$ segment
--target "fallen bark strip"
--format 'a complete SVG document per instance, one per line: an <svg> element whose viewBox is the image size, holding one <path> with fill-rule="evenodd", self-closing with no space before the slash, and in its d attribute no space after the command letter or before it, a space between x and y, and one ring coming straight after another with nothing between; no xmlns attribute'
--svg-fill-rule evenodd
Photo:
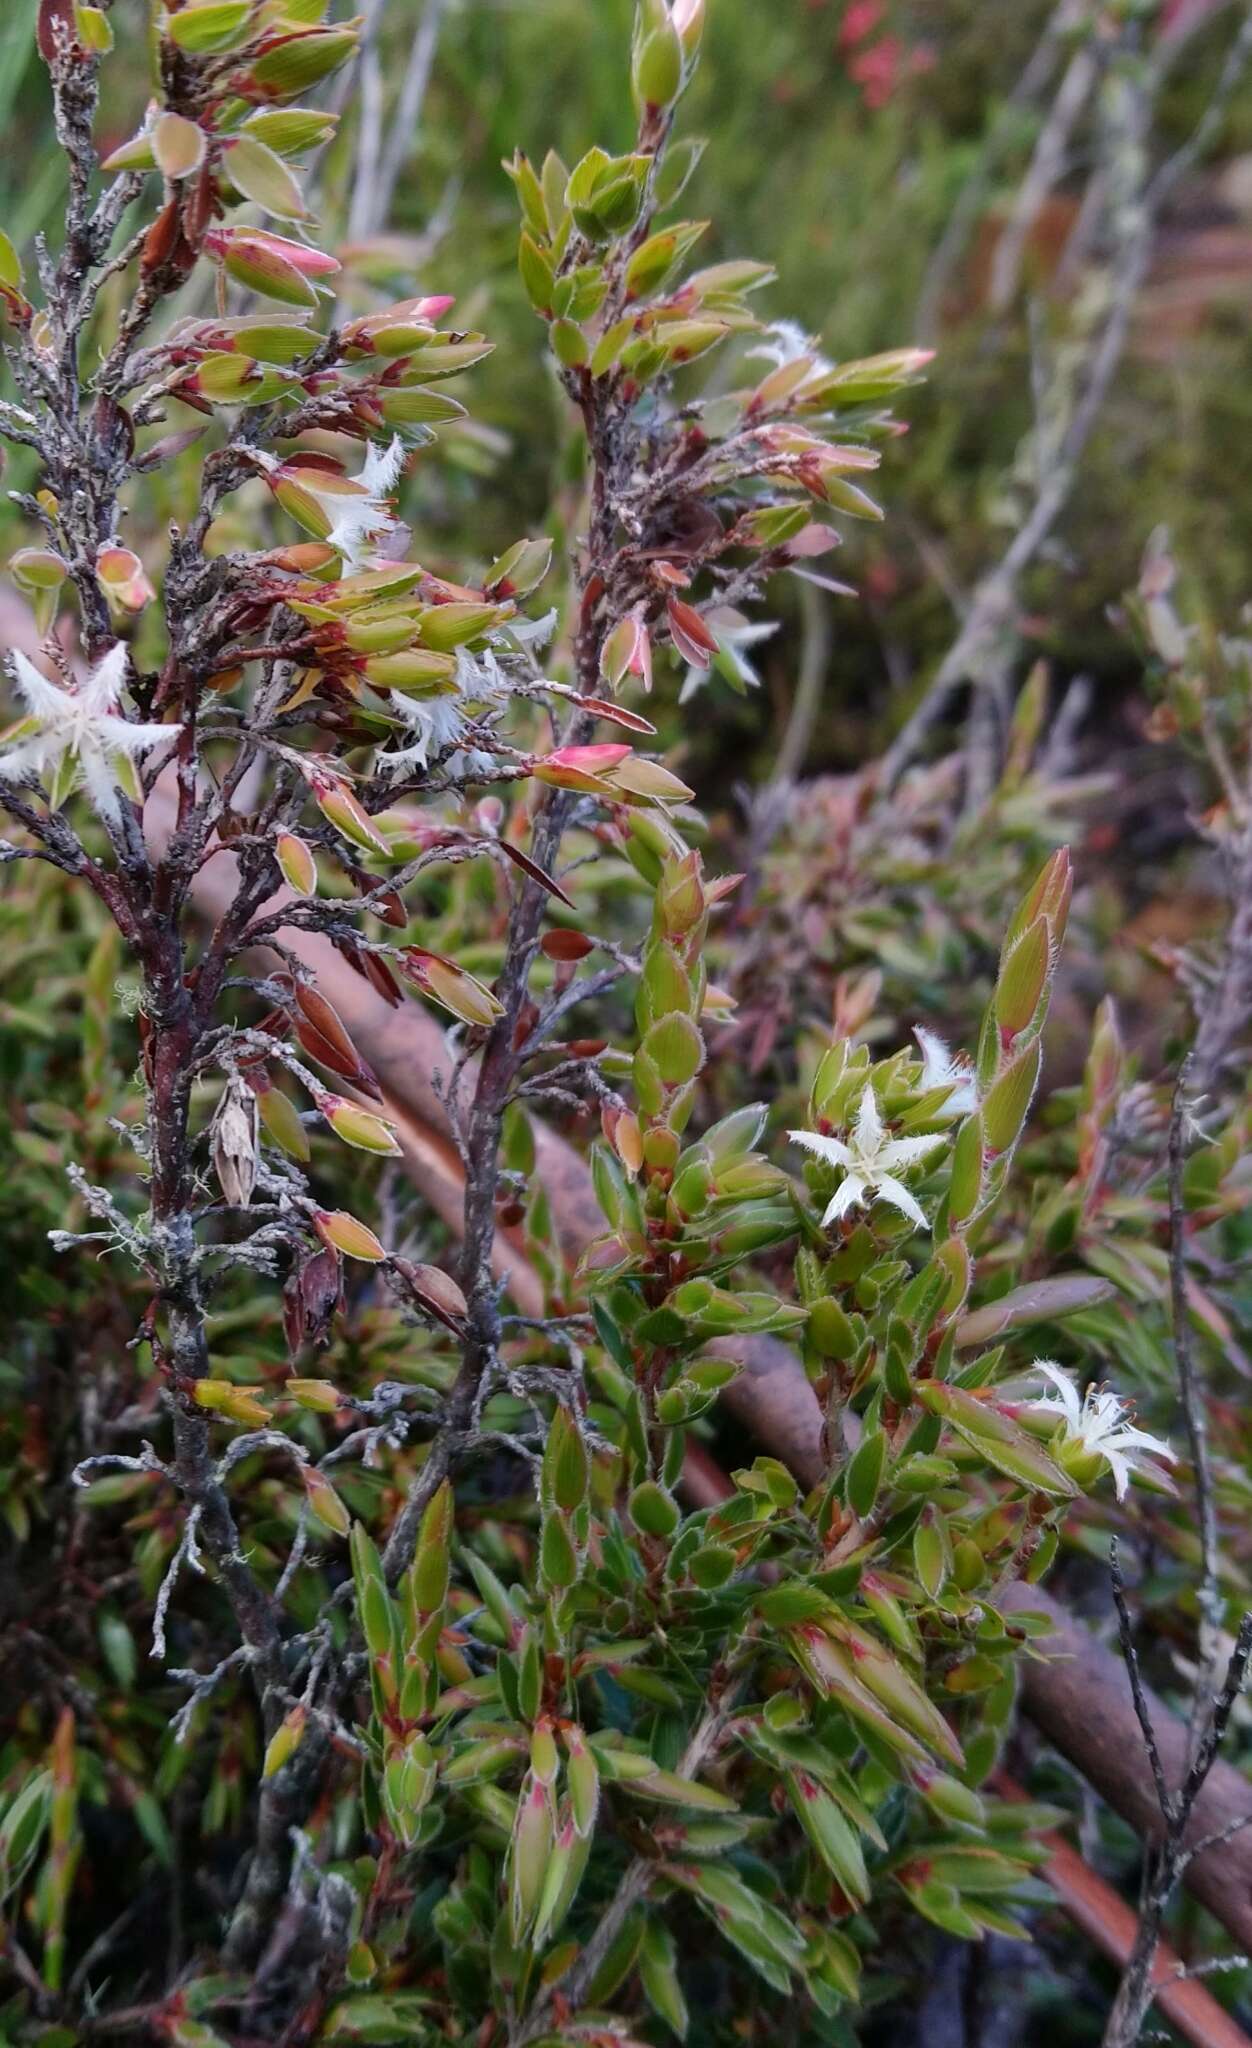
<svg viewBox="0 0 1252 2048"><path fill-rule="evenodd" d="M1163 1825L1155 1788L1148 1771L1124 1662L1039 1588L1020 1584L1009 1589L1004 1605L1011 1610L1043 1612L1051 1622L1051 1634L1039 1644L1047 1661L1028 1662L1023 1669L1023 1704L1035 1725L1142 1837L1159 1839ZM1187 1838L1189 1847L1223 1834L1228 1837L1195 1856L1185 1872L1185 1886L1227 1929L1243 1951L1252 1948L1252 1784L1233 1765L1217 1761L1196 1802ZM1146 1692L1167 1784L1174 1790L1184 1776L1188 1729L1157 1696Z"/></svg>
<svg viewBox="0 0 1252 2048"><path fill-rule="evenodd" d="M1068 1917L1104 1955L1123 1968L1129 1959L1138 1926L1137 1914L1063 1836L1051 1834L1042 1838L1050 1857L1040 1874L1055 1892ZM1183 1979L1184 1960L1163 1940L1158 1948L1152 1974L1156 2004L1178 2033L1196 2048L1249 2048L1249 2037L1200 1981ZM1000 1798L1021 1801L1029 1796L1006 1773L997 1773L992 1784Z"/></svg>

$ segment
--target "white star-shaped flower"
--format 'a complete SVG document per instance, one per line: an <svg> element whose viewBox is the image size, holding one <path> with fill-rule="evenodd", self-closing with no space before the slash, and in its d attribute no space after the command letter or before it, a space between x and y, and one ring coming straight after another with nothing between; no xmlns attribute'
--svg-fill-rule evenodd
<svg viewBox="0 0 1252 2048"><path fill-rule="evenodd" d="M536 619L522 615L509 620L506 626L499 630L501 640L506 644L510 639L534 651L546 647L553 637L559 623L559 611L553 608Z"/></svg>
<svg viewBox="0 0 1252 2048"><path fill-rule="evenodd" d="M120 824L121 810L114 761L118 754L136 759L161 742L177 737L182 725L133 722L117 714L116 707L126 670L127 648L119 641L75 690L64 689L47 678L21 651L12 652L9 668L19 693L40 729L0 755L0 778L16 781L28 776L44 777L70 757L97 813L110 825Z"/></svg>
<svg viewBox="0 0 1252 2048"><path fill-rule="evenodd" d="M921 1089L926 1093L945 1086L949 1093L939 1112L944 1117L968 1114L978 1107L978 1092L968 1060L961 1054L953 1054L939 1036L925 1027L915 1025L913 1033L922 1056Z"/></svg>
<svg viewBox="0 0 1252 2048"><path fill-rule="evenodd" d="M478 657L463 647L457 650L455 675L442 693L424 698L393 692L392 708L418 737L411 747L380 757L380 766L387 774L398 775L427 767L431 748L439 754L458 747L473 723L468 706L489 707L502 702L507 695L507 680L490 648Z"/></svg>
<svg viewBox="0 0 1252 2048"><path fill-rule="evenodd" d="M425 699L409 698L396 691L393 698L394 706L410 729L418 733L417 741L407 748L381 756L379 766L390 775L402 775L416 768L426 770L432 745L437 753L458 745L467 729L467 722L456 693Z"/></svg>
<svg viewBox="0 0 1252 2048"><path fill-rule="evenodd" d="M732 607L713 607L702 615L718 639L721 659L729 665L738 681L745 689L760 687L761 676L747 650L772 637L779 629L779 621L751 622ZM710 680L711 668L700 669L689 665L679 694L679 704L685 704Z"/></svg>
<svg viewBox="0 0 1252 2048"><path fill-rule="evenodd" d="M846 1174L827 1207L822 1219L824 1228L870 1197L886 1201L922 1229L929 1228L928 1219L913 1195L896 1176L896 1169L915 1165L944 1140L941 1132L903 1138L890 1138L885 1131L872 1084L866 1084L849 1141L804 1130L790 1130L789 1138L827 1163L844 1168Z"/></svg>
<svg viewBox="0 0 1252 2048"><path fill-rule="evenodd" d="M387 499L398 480L405 461L405 446L397 435L386 450L372 443L360 473L346 481L355 487L351 492L328 490L321 492L305 478L302 486L320 505L331 524L325 541L340 554L349 573L364 567L377 543L397 526Z"/></svg>
<svg viewBox="0 0 1252 2048"><path fill-rule="evenodd" d="M784 318L771 323L764 331L765 339L747 352L749 359L760 359L779 367L809 355L813 356L815 364L823 368L831 367L816 350L813 339L795 322Z"/></svg>
<svg viewBox="0 0 1252 2048"><path fill-rule="evenodd" d="M1118 1500L1124 1499L1129 1479L1143 1453L1171 1462L1176 1458L1168 1443L1134 1426L1129 1419L1134 1406L1110 1389L1090 1385L1081 1397L1070 1375L1052 1360L1037 1360L1034 1369L1054 1391L1031 1402L1035 1412L1055 1417L1063 1429L1065 1441L1105 1459L1112 1473Z"/></svg>

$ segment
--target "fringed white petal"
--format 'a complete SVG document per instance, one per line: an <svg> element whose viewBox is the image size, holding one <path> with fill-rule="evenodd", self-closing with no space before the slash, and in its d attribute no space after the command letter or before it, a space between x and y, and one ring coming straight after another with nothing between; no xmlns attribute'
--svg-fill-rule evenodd
<svg viewBox="0 0 1252 2048"><path fill-rule="evenodd" d="M841 1184L831 1199L823 1215L822 1222L824 1228L843 1217L849 1210L863 1203L867 1191L864 1183L856 1174L849 1174Z"/></svg>
<svg viewBox="0 0 1252 2048"><path fill-rule="evenodd" d="M9 657L10 672L19 692L29 711L42 722L53 724L60 722L66 715L72 701L67 692L53 683L19 650L14 650Z"/></svg>
<svg viewBox="0 0 1252 2048"><path fill-rule="evenodd" d="M929 1229L929 1222L919 1203L907 1188L890 1174L883 1174L876 1177L874 1188L877 1197L895 1208L921 1229Z"/></svg>
<svg viewBox="0 0 1252 2048"><path fill-rule="evenodd" d="M92 669L83 687L82 698L87 711L93 720L113 711L120 697L127 670L128 652L125 643L118 641L113 647Z"/></svg>
<svg viewBox="0 0 1252 2048"><path fill-rule="evenodd" d="M790 1140L829 1164L852 1168L852 1156L848 1145L835 1137L805 1130L792 1130L787 1133Z"/></svg>
<svg viewBox="0 0 1252 2048"><path fill-rule="evenodd" d="M857 1153L865 1160L877 1156L884 1140L884 1128L875 1093L872 1084L867 1084L862 1095L854 1127L854 1143Z"/></svg>

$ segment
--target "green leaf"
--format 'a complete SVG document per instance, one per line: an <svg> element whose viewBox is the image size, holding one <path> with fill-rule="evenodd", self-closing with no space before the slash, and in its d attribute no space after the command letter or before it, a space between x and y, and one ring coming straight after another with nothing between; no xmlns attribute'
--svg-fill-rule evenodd
<svg viewBox="0 0 1252 2048"><path fill-rule="evenodd" d="M994 1153L1003 1154L1016 1144L1026 1120L1038 1081L1042 1056L1041 1040L1035 1039L1027 1049L1005 1069L985 1096L982 1106L982 1123L987 1145Z"/></svg>
<svg viewBox="0 0 1252 2048"><path fill-rule="evenodd" d="M951 1569L951 1547L943 1517L931 1506L927 1506L915 1529L913 1545L914 1563L920 1583L931 1599L938 1599Z"/></svg>
<svg viewBox="0 0 1252 2048"><path fill-rule="evenodd" d="M665 1804L707 1812L728 1813L738 1812L737 1803L730 1796L700 1782L657 1768L646 1777L633 1777L623 1781L623 1789L635 1795Z"/></svg>
<svg viewBox="0 0 1252 2048"><path fill-rule="evenodd" d="M880 1428L867 1431L848 1464L845 1487L847 1504L862 1521L870 1514L879 1490L887 1455L887 1437L885 1431Z"/></svg>
<svg viewBox="0 0 1252 2048"><path fill-rule="evenodd" d="M20 259L10 238L6 233L0 230L0 285L15 291L21 291L23 280L23 273Z"/></svg>
<svg viewBox="0 0 1252 2048"><path fill-rule="evenodd" d="M252 10L250 0L198 0L198 4L191 4L168 16L164 26L164 33L178 48L192 55L204 55L229 48L240 40Z"/></svg>
<svg viewBox="0 0 1252 2048"><path fill-rule="evenodd" d="M573 320L562 318L554 321L549 331L550 344L560 363L568 368L580 368L588 363L591 351L583 330Z"/></svg>
<svg viewBox="0 0 1252 2048"><path fill-rule="evenodd" d="M254 135L243 133L229 140L223 164L231 182L240 193L275 218L299 222L307 217L307 211L298 181L282 158Z"/></svg>
<svg viewBox="0 0 1252 2048"><path fill-rule="evenodd" d="M632 1522L642 1533L660 1538L666 1538L674 1534L681 1520L681 1510L677 1502L667 1490L654 1481L645 1481L633 1489L629 1499L629 1510Z"/></svg>
<svg viewBox="0 0 1252 2048"><path fill-rule="evenodd" d="M1020 1286L962 1317L955 1330L957 1349L968 1350L993 1341L1009 1330L1038 1322L1059 1319L1097 1305L1112 1298L1115 1290L1108 1280L1088 1274L1074 1273L1039 1279ZM1195 1155L1211 1158L1213 1154Z"/></svg>
<svg viewBox="0 0 1252 2048"><path fill-rule="evenodd" d="M965 1390L939 1381L919 1382L916 1397L930 1412L939 1416L996 1469L1031 1490L1071 1499L1078 1490L1073 1482L1023 1429L991 1403L980 1400Z"/></svg>
<svg viewBox="0 0 1252 2048"><path fill-rule="evenodd" d="M785 1782L793 1807L812 1844L849 1898L858 1903L868 1902L871 1887L859 1839L830 1794L820 1782L804 1773L787 1772Z"/></svg>
<svg viewBox="0 0 1252 2048"><path fill-rule="evenodd" d="M430 2001L418 1993L393 1993L389 1995L363 1995L345 2000L333 2009L323 2024L320 2038L332 2042L359 2042L379 2045L434 2041L439 2032L424 2015L430 2011Z"/></svg>
<svg viewBox="0 0 1252 2048"><path fill-rule="evenodd" d="M550 314L553 302L554 268L550 258L529 233L523 232L519 245L519 270L523 285L532 304L540 313Z"/></svg>
<svg viewBox="0 0 1252 2048"><path fill-rule="evenodd" d="M677 1970L677 1949L673 1934L656 1919L649 1919L645 1926L638 1961L640 1979L645 1996L654 2011L680 2040L686 2039L689 2017Z"/></svg>
<svg viewBox="0 0 1252 2048"><path fill-rule="evenodd" d="M693 1894L726 1939L739 1949L771 1986L786 1996L791 1990L791 1971L801 1968L804 1949L803 1939L783 1914L752 1890L726 1866L713 1864L665 1865L665 1876Z"/></svg>
<svg viewBox="0 0 1252 2048"><path fill-rule="evenodd" d="M540 1547L540 1570L546 1585L564 1589L574 1585L578 1578L578 1557L566 1519L557 1511L544 1517Z"/></svg>
<svg viewBox="0 0 1252 2048"><path fill-rule="evenodd" d="M704 1047L699 1028L689 1016L674 1010L654 1023L643 1038L643 1050L656 1066L663 1082L670 1087L684 1085L695 1077L703 1063Z"/></svg>

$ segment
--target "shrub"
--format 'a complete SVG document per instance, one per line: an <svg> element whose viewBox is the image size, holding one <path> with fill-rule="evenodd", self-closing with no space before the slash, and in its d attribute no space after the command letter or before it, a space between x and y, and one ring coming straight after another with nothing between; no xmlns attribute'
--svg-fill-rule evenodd
<svg viewBox="0 0 1252 2048"><path fill-rule="evenodd" d="M711 927L736 884L707 870L691 790L653 753L643 701L677 669L735 668L741 610L836 545L841 519L882 516L865 483L926 355L909 347L841 365L753 310L770 272L749 259L690 268L704 225L674 216L699 147L672 130L703 31L701 0L641 0L629 68L638 127L630 150L508 165L522 215L518 266L581 432L584 497L564 570L545 536L445 575L415 560L394 502L411 457L466 429L446 386L490 349L435 293L335 320L337 261L314 242L300 166L333 121L301 98L353 56L357 32L294 0L201 0L154 15L157 94L140 131L98 165L91 132L111 37L106 10L42 0L38 21L71 181L63 248L27 274L0 241L9 359L18 388L0 426L38 459L41 544L13 561L45 634L39 658L12 657L24 715L0 752L22 920L65 919L86 990L83 1093L67 1118L21 1112L21 1151L45 1191L55 1131L71 1140L73 1206L53 1235L70 1275L92 1256L116 1276L98 1331L64 1346L56 1441L6 1494L6 1514L58 1612L31 1628L33 1689L1 1757L10 2034L46 2044L105 2031L174 2041L630 2040L639 2026L725 2039L739 2012L803 1994L812 2039L842 2039L878 1942L916 1918L958 1938L1019 1931L1049 1811L1004 1801L988 1785L1039 1617L1011 1591L1044 1573L1071 1508L1111 1479L1166 1489L1169 1452L1112 1393L1086 1394L1019 1335L1105 1298L1099 1274L1016 1275L1002 1217L1032 1101L1073 880L1066 852L1050 852L1008 919L971 1060L929 1034L872 1059L854 1021L820 1053L803 1117L786 1136L748 1099L708 1116L706 1035L728 1002L707 974ZM449 1019L439 1086L465 1177L456 1271L410 1255L388 1200L347 1201L336 1144L380 1162L404 1157L405 1123L323 985L341 964L397 1013L412 996ZM703 1417L783 1337L802 1356L821 1456L807 1477L767 1454L724 1479L701 1456ZM598 1114L588 1170L600 1221L565 1229L538 1165L541 1106ZM505 917L484 961L426 914L425 888L469 867ZM181 473L194 442L197 485L162 557L126 545L122 516ZM135 1099L115 1076L117 978L133 993ZM983 947L1005 889L995 860L978 904ZM214 312L172 303L204 273L216 283ZM42 1085L18 1019L17 1081Z"/></svg>

